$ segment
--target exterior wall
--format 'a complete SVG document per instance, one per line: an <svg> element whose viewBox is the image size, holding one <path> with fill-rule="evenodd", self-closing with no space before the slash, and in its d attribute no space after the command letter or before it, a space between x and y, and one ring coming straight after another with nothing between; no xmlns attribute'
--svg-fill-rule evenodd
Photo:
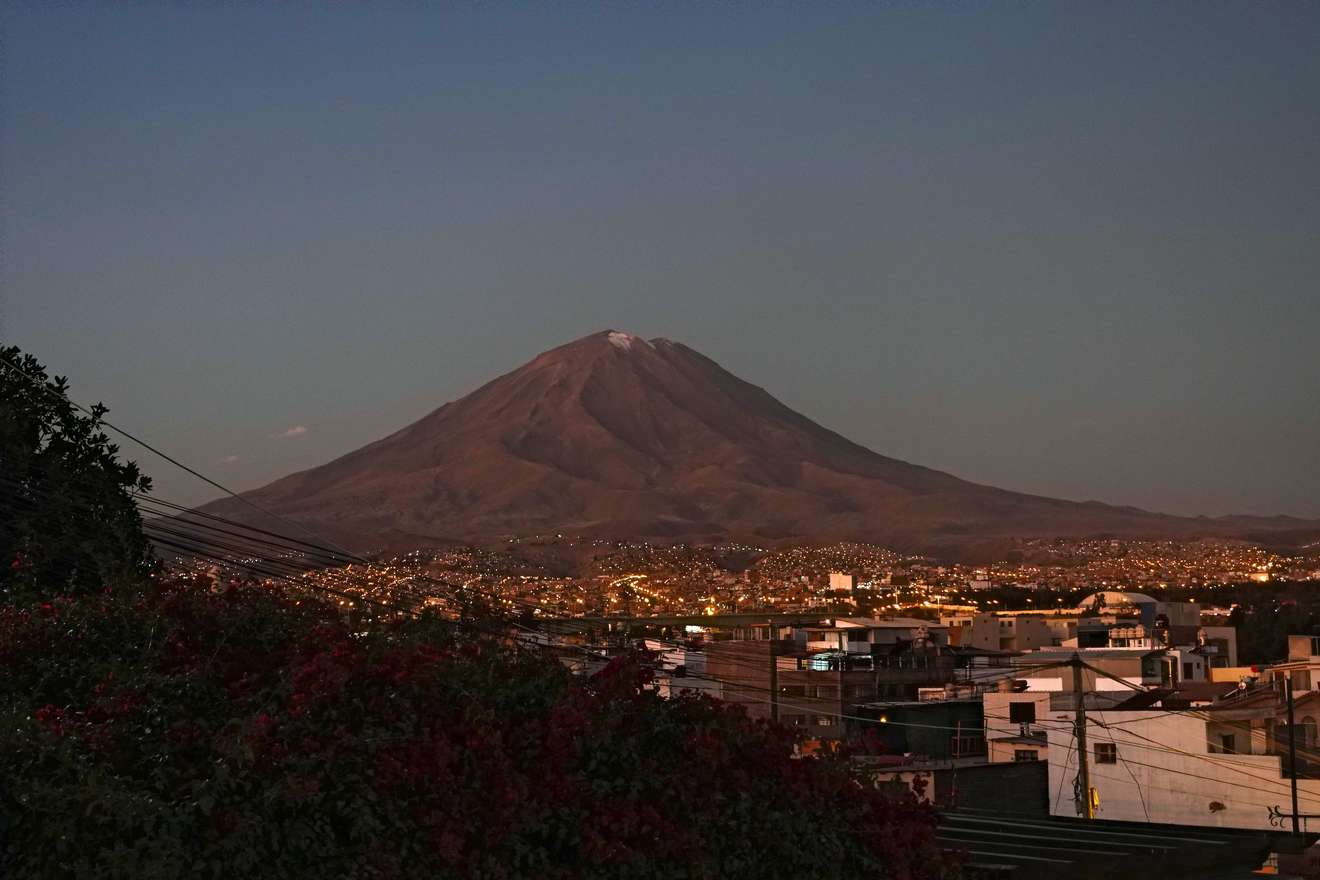
<svg viewBox="0 0 1320 880"><path fill-rule="evenodd" d="M1220 648L1220 655L1224 658L1223 665L1234 668L1238 663L1236 631L1236 627L1228 626L1205 626L1201 628L1205 633L1207 644Z"/></svg>
<svg viewBox="0 0 1320 880"><path fill-rule="evenodd" d="M983 809L992 804L997 813L1027 816L1048 816L1048 767L1042 762L1013 764L936 764L922 767L866 768L864 773L878 786L891 785L904 787L919 793L919 800L944 808L958 808Z"/></svg>
<svg viewBox="0 0 1320 880"><path fill-rule="evenodd" d="M888 753L920 756L923 760L937 761L962 758L974 758L984 754L985 744L982 722L982 706L978 699L930 701L926 703L882 704L860 707L858 712L879 722L848 721L852 733L860 734L863 730L883 744Z"/></svg>
<svg viewBox="0 0 1320 880"><path fill-rule="evenodd" d="M988 742L987 762L995 764L1008 763L1022 763L1018 758L1018 752L1031 752L1036 757L1032 760L1043 764L1048 761L1048 744L1024 742L1020 743L1002 742Z"/></svg>
<svg viewBox="0 0 1320 880"><path fill-rule="evenodd" d="M1288 660L1304 660L1317 655L1313 650L1313 642L1312 637L1303 635L1290 635L1288 638Z"/></svg>
<svg viewBox="0 0 1320 880"><path fill-rule="evenodd" d="M1060 646L1070 639L1076 638L1078 622L1077 618L1042 618L1050 632L1052 645Z"/></svg>
<svg viewBox="0 0 1320 880"><path fill-rule="evenodd" d="M1006 648L1002 646L1016 643L1017 634L1015 618L1002 616L987 612L968 615L955 615L941 618L939 625L947 631L947 644L991 650L1016 650L1016 648ZM1048 639L1043 644L1051 644Z"/></svg>
<svg viewBox="0 0 1320 880"><path fill-rule="evenodd" d="M1079 652L1087 663L1138 688L1143 684L1142 661L1142 651L1133 651L1131 656L1119 657L1090 658L1084 650ZM1029 691L1060 691L1069 692L1073 690L1072 673L1070 669L1063 668L1024 673L1021 677L1027 679ZM1110 678L1084 669L1082 676L1083 690L1090 692L1131 692L1132 688ZM1057 662L1066 662L1073 654L1069 651L1057 651ZM1053 658L1044 651L1038 662L1052 662Z"/></svg>
<svg viewBox="0 0 1320 880"><path fill-rule="evenodd" d="M855 575L837 572L831 572L829 576L829 589L833 591L837 590L850 592L855 589L857 580Z"/></svg>
<svg viewBox="0 0 1320 880"><path fill-rule="evenodd" d="M949 644L993 650L1022 650L1026 651L1062 646L1068 639L1076 637L1077 617L1057 617L1038 614L1005 615L983 612L971 615L954 615L940 618L941 626L947 627Z"/></svg>
<svg viewBox="0 0 1320 880"><path fill-rule="evenodd" d="M1259 754L1210 754L1208 736L1217 730L1196 714L1158 710L1129 712L1088 711L1088 746L1091 783L1099 795L1098 819L1276 830L1269 821L1270 806L1288 810L1291 784L1282 774L1280 756ZM1071 786L1079 768L1071 730L1072 713L1054 712L1048 729L1050 813L1061 816L1076 815ZM1301 813L1320 811L1320 779L1298 780ZM1114 764L1096 764L1095 743L1114 743L1119 761ZM1309 820L1313 830L1320 830L1320 822ZM1253 750L1264 744L1253 736Z"/></svg>
<svg viewBox="0 0 1320 880"><path fill-rule="evenodd" d="M1030 651L1052 646L1055 642L1055 635L1048 623L1038 617L1023 616L1015 618L1017 650Z"/></svg>
<svg viewBox="0 0 1320 880"><path fill-rule="evenodd" d="M961 807L983 809L992 804L996 812L1006 814L1043 816L1049 814L1048 765L1042 761L975 765L936 769L934 773L934 801L938 806L950 808Z"/></svg>
<svg viewBox="0 0 1320 880"><path fill-rule="evenodd" d="M1213 682L1221 682L1236 683L1245 678L1258 676L1253 667L1242 667L1232 666L1228 667L1213 668L1209 669L1209 680Z"/></svg>
<svg viewBox="0 0 1320 880"><path fill-rule="evenodd" d="M983 694L984 727L987 744L987 758L992 763L1015 762L1017 750L1029 750L1037 753L1037 760L1045 760L1048 752L1047 745L1008 741L1014 739L1022 739L1024 726L1028 734L1035 732L1043 734L1046 725L1051 723L1050 692L1000 693ZM1012 722L1010 705L1016 703L1031 703L1034 707L1036 722L1025 725Z"/></svg>
<svg viewBox="0 0 1320 880"><path fill-rule="evenodd" d="M1176 665L1179 682L1188 681L1207 681L1205 657L1195 653L1190 649L1172 649L1167 652L1167 656L1173 659Z"/></svg>

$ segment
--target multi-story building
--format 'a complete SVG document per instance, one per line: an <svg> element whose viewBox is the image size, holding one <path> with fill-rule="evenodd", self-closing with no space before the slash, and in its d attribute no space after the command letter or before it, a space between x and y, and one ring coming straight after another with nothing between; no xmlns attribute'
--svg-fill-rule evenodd
<svg viewBox="0 0 1320 880"><path fill-rule="evenodd" d="M1060 646L1076 635L1077 616L1048 616L1023 614L1000 614L983 612L969 615L952 615L941 618L941 624L947 627L951 644L997 651L1029 651L1051 646Z"/></svg>
<svg viewBox="0 0 1320 880"><path fill-rule="evenodd" d="M1009 691L987 692L982 697L987 760L992 763L1045 760L1048 755L1048 740L1042 723L1048 718L1052 693L1048 691Z"/></svg>
<svg viewBox="0 0 1320 880"><path fill-rule="evenodd" d="M776 711L781 722L801 729L810 737L834 740L846 736L842 720L856 705L883 699L915 700L922 688L941 688L958 678L959 655L948 647L945 629L928 621L903 619L842 618L811 625L776 628L774 639L714 641L703 646L705 675L722 681L724 700L744 704L752 717L768 717Z"/></svg>
<svg viewBox="0 0 1320 880"><path fill-rule="evenodd" d="M1286 661L1269 667L1262 673L1263 677L1273 680L1286 677L1290 680L1292 689L1296 692L1308 691L1320 686L1320 636L1298 635L1289 635L1288 640L1288 651Z"/></svg>

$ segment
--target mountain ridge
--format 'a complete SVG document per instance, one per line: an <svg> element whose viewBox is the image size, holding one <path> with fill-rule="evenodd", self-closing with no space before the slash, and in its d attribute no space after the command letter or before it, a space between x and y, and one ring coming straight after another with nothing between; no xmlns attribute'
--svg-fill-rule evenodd
<svg viewBox="0 0 1320 880"><path fill-rule="evenodd" d="M389 435L326 463L294 473L243 495L260 506L361 549L551 533L661 540L716 541L861 540L914 551L953 555L1013 538L1116 534L1146 537L1234 536L1246 532L1320 532L1320 522L1284 517L1179 517L1093 501L1074 502L1000 489L877 453L815 422L681 342L605 330L553 348ZM204 505L204 511L252 522L252 508L233 498Z"/></svg>

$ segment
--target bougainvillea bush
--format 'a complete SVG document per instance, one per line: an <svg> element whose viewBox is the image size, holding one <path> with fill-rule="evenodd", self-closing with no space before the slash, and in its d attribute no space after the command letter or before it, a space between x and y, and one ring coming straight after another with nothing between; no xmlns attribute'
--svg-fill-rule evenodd
<svg viewBox="0 0 1320 880"><path fill-rule="evenodd" d="M259 587L155 582L142 590L70 597L0 612L0 834L6 878L523 878L935 877L945 870L933 840L933 813L913 800L856 784L844 760L793 759L791 735L705 697L659 698L646 688L645 663L621 659L590 679L576 678L543 652L487 632L488 627L425 618L351 625L330 606L283 598Z"/></svg>

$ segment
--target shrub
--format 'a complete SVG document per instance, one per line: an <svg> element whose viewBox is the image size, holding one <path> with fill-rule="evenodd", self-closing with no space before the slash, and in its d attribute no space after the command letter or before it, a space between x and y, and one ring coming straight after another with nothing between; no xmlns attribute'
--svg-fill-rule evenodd
<svg viewBox="0 0 1320 880"><path fill-rule="evenodd" d="M4 839L4 877L25 878L271 877L276 878L684 878L859 875L925 879L945 870L933 840L934 813L911 799L858 785L842 759L793 759L791 734L703 696L661 700L650 690L643 658L622 658L591 679L575 678L543 652L490 633L494 628L427 617L352 627L329 606L281 597L259 587L156 582L146 590L62 597L24 608L0 607L0 815Z"/></svg>

